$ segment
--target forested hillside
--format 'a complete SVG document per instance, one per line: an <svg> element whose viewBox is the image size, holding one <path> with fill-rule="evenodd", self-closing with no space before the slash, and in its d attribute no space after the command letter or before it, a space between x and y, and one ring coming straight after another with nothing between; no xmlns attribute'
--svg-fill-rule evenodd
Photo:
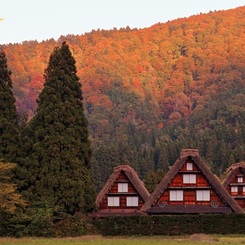
<svg viewBox="0 0 245 245"><path fill-rule="evenodd" d="M44 80L43 75L53 48L64 41L68 43L76 60L77 73L82 84L85 111L88 121L93 153L93 169L96 176L95 183L98 191L106 179L112 172L112 167L121 164L130 164L139 174L141 178L145 177L149 170L156 170L160 168L166 172L169 165L173 164L178 157L182 148L198 148L201 156L207 161L214 172L219 175L231 164L245 159L245 6L236 9L202 14L165 23L159 23L149 28L141 29L124 28L119 30L99 30L77 36L71 35L60 37L59 41L47 40L40 43L33 41L27 41L20 44L10 44L2 47L6 53L10 70L12 71L13 88L17 107L20 116L27 113L30 118L34 115L36 107L36 99L42 88Z"/></svg>

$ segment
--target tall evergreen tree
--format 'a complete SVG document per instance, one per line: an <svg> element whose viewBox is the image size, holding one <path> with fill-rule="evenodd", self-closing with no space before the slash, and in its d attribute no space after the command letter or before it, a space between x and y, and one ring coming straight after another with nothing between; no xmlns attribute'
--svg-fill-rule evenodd
<svg viewBox="0 0 245 245"><path fill-rule="evenodd" d="M60 48L55 48L50 57L49 63L44 75L45 79L44 87L38 98L38 107L35 116L32 118L27 127L23 132L23 141L27 155L27 159L22 167L24 175L22 185L22 189L23 193L33 205L43 205L47 207L56 209L58 211L72 214L77 211L85 212L91 210L94 205L94 190L92 181L91 164L91 152L90 143L88 139L87 121L84 114L82 92L75 64L75 60L72 55L68 45L64 42Z"/></svg>
<svg viewBox="0 0 245 245"><path fill-rule="evenodd" d="M19 152L20 146L20 139L18 123L18 116L17 111L15 105L15 99L12 92L12 87L11 72L8 68L7 63L7 59L4 51L0 51L0 158L5 162L15 162Z"/></svg>

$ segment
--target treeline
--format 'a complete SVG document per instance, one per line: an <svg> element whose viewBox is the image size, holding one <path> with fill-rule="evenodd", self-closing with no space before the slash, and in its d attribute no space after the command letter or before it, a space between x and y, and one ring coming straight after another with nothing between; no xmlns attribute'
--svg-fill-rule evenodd
<svg viewBox="0 0 245 245"><path fill-rule="evenodd" d="M10 44L3 47L6 53L12 73L13 87L17 108L20 115L27 113L30 119L35 114L37 96L42 90L44 79L42 74L48 62L49 55L57 44L67 41L77 62L77 73L82 84L85 114L87 118L92 151L92 167L94 175L95 185L97 192L101 188L112 171L112 167L121 164L130 164L139 174L141 178L146 178L150 170L155 172L160 169L166 172L169 165L173 164L178 157L182 148L198 148L201 155L209 164L212 169L216 174L221 175L230 164L244 159L245 145L245 81L245 52L244 47L245 43L245 6L233 10L213 12L176 20L143 29L135 29L125 28L109 30L94 30L83 35L73 35L63 36L57 41L51 39L39 43L35 41L27 41L20 44Z"/></svg>

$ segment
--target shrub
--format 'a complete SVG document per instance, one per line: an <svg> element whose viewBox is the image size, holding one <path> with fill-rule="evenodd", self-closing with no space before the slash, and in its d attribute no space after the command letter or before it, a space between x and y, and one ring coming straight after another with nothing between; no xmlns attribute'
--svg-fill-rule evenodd
<svg viewBox="0 0 245 245"><path fill-rule="evenodd" d="M237 214L215 214L211 215L207 214L205 215L175 215L153 216L142 216L108 217L97 221L100 232L104 235L116 236L141 235L180 235L197 233L216 234L245 234L245 215Z"/></svg>

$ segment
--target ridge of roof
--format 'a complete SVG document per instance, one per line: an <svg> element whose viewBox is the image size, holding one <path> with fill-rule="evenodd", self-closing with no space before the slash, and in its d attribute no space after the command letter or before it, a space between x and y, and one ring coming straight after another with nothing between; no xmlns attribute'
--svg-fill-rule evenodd
<svg viewBox="0 0 245 245"><path fill-rule="evenodd" d="M245 161L240 161L242 162L234 163L229 167L227 168L225 173L228 173L233 170L242 167L240 168L245 168Z"/></svg>
<svg viewBox="0 0 245 245"><path fill-rule="evenodd" d="M213 174L207 165L201 158L197 149L183 149L181 152L180 156L176 161L162 180L155 189L151 195L145 203L141 208L140 211L143 212L147 212L148 209L153 205L154 205L158 198L168 187L171 182L177 174L187 159L187 158L191 158L200 169L212 187L224 202L228 204L235 213L244 213L243 209L242 209L230 195L227 191L221 184L217 176Z"/></svg>

